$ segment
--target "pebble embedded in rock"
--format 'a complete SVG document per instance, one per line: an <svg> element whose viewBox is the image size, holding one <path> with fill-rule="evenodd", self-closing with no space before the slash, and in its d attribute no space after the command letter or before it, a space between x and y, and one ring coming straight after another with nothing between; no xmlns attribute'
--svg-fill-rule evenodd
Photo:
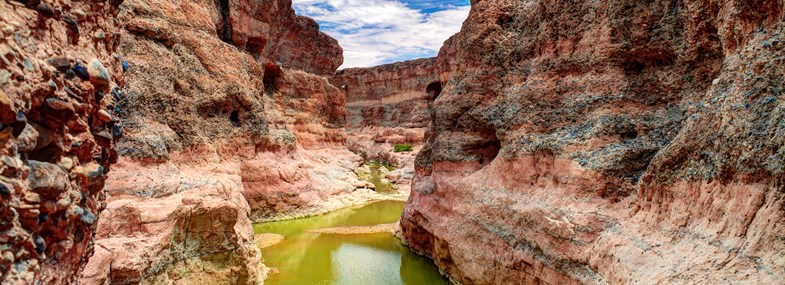
<svg viewBox="0 0 785 285"><path fill-rule="evenodd" d="M36 5L35 9L39 14L40 15L47 17L54 17L56 13L55 12L54 8L50 5L46 3L38 3L40 4Z"/></svg>
<svg viewBox="0 0 785 285"><path fill-rule="evenodd" d="M56 98L47 98L46 101L47 106L55 110L61 111L64 110L73 110L73 106L70 103L60 99Z"/></svg>
<svg viewBox="0 0 785 285"><path fill-rule="evenodd" d="M118 101L122 99L121 95L118 90L118 88L113 88L111 92L116 101Z"/></svg>
<svg viewBox="0 0 785 285"><path fill-rule="evenodd" d="M111 140L112 138L109 132L105 129L99 132L95 133L94 132L94 136L108 140Z"/></svg>
<svg viewBox="0 0 785 285"><path fill-rule="evenodd" d="M99 177L104 174L103 173L104 169L103 166L99 165L96 164L96 168L87 172L87 177L91 179L94 179Z"/></svg>
<svg viewBox="0 0 785 285"><path fill-rule="evenodd" d="M41 236L37 234L34 237L33 241L35 246L35 249L39 254L44 252L46 248L46 244L44 238Z"/></svg>
<svg viewBox="0 0 785 285"><path fill-rule="evenodd" d="M81 96L68 87L65 87L63 88L67 95L68 93L69 97L76 99L81 102L82 100Z"/></svg>
<svg viewBox="0 0 785 285"><path fill-rule="evenodd" d="M71 11L72 13L76 18L76 19L81 21L86 19L87 14L83 11L79 9L75 9Z"/></svg>
<svg viewBox="0 0 785 285"><path fill-rule="evenodd" d="M80 221L86 224L91 225L95 222L96 218L96 217L92 212L88 210L84 210L84 211L80 217Z"/></svg>
<svg viewBox="0 0 785 285"><path fill-rule="evenodd" d="M83 215L84 211L81 207L74 205L72 207L68 209L68 215L72 218L80 217Z"/></svg>
<svg viewBox="0 0 785 285"><path fill-rule="evenodd" d="M48 220L48 213L41 213L40 215L39 213L38 220L39 224L43 224L44 223Z"/></svg>
<svg viewBox="0 0 785 285"><path fill-rule="evenodd" d="M67 16L62 16L61 18L63 22L65 22L70 29L76 34L78 35L80 34L79 29L78 22L74 19Z"/></svg>
<svg viewBox="0 0 785 285"><path fill-rule="evenodd" d="M88 71L90 76L89 78L90 82L97 86L101 87L105 87L111 85L111 77L109 73L103 65L98 59L93 59L88 66Z"/></svg>
<svg viewBox="0 0 785 285"><path fill-rule="evenodd" d="M118 125L114 125L112 128L112 133L115 138L121 138L123 135L122 127Z"/></svg>
<svg viewBox="0 0 785 285"><path fill-rule="evenodd" d="M100 103L105 96L104 92L101 90L99 90L95 92L94 96L97 103Z"/></svg>
<svg viewBox="0 0 785 285"><path fill-rule="evenodd" d="M8 97L4 91L0 90L0 121L6 124L14 122L15 118L14 108L12 100Z"/></svg>
<svg viewBox="0 0 785 285"><path fill-rule="evenodd" d="M72 69L80 79L84 80L88 80L90 79L90 75L87 68L86 68L80 64L76 64Z"/></svg>
<svg viewBox="0 0 785 285"><path fill-rule="evenodd" d="M101 121L105 123L111 122L112 120L112 118L110 114L105 110L99 110L96 114L97 118Z"/></svg>
<svg viewBox="0 0 785 285"><path fill-rule="evenodd" d="M10 251L4 251L2 255L4 261L5 261L9 263L13 263L15 259L15 258L14 254Z"/></svg>
<svg viewBox="0 0 785 285"><path fill-rule="evenodd" d="M28 164L30 168L30 173L28 177L30 188L45 197L56 197L67 190L70 186L70 182L68 174L58 166L52 163L30 160Z"/></svg>
<svg viewBox="0 0 785 285"><path fill-rule="evenodd" d="M5 184L1 183L0 184L0 194L4 199L8 199L10 196L11 192L10 190Z"/></svg>
<svg viewBox="0 0 785 285"><path fill-rule="evenodd" d="M29 57L25 57L22 63L22 65L27 71L31 71L31 72L35 70L35 67L34 67L32 62Z"/></svg>
<svg viewBox="0 0 785 285"><path fill-rule="evenodd" d="M128 71L129 67L129 63L125 60L122 60L121 63L123 72L124 72Z"/></svg>
<svg viewBox="0 0 785 285"><path fill-rule="evenodd" d="M76 77L76 75L74 71L69 69L65 73L65 79L70 80L71 80Z"/></svg>
<svg viewBox="0 0 785 285"><path fill-rule="evenodd" d="M29 153L35 150L39 137L39 133L31 124L27 124L20 135L17 138L17 143L18 151L24 153Z"/></svg>

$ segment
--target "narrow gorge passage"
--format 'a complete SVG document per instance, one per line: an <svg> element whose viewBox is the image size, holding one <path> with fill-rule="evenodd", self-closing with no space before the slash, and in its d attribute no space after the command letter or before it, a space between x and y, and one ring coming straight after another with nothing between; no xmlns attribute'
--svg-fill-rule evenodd
<svg viewBox="0 0 785 285"><path fill-rule="evenodd" d="M207 284L461 284L472 285L613 284L785 284L785 0L373 0L0 0L0 285Z"/></svg>

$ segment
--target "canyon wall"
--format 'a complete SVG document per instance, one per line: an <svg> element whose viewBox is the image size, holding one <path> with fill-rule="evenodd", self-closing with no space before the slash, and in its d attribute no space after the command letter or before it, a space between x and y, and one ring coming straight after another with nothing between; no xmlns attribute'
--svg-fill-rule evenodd
<svg viewBox="0 0 785 285"><path fill-rule="evenodd" d="M119 41L117 32L120 24L116 19L118 1L103 2L54 0L50 1L0 1L0 146L1 173L0 185L0 284L73 284L92 252L97 217L106 206L104 185L113 163L118 161L114 146L124 130L117 122L113 109L118 100L109 94L125 83L122 57L117 53Z"/></svg>
<svg viewBox="0 0 785 285"><path fill-rule="evenodd" d="M360 155L366 160L388 163L400 168L388 175L389 179L397 183L397 188L407 193L414 175L413 162L417 152L422 148L426 129L431 120L430 113L431 103L441 92L440 76L436 58L426 58L407 61L367 68L350 68L337 71L329 82L343 90L346 100L346 118L347 146L351 151ZM412 144L411 151L395 152L395 145Z"/></svg>
<svg viewBox="0 0 785 285"><path fill-rule="evenodd" d="M433 100L428 92L441 93L441 86L436 58L426 58L389 64L368 68L350 68L337 71L330 81L333 85L342 88L346 96L347 128L352 129L377 126L383 127L425 128L430 121L430 115L428 111L428 102Z"/></svg>
<svg viewBox="0 0 785 285"><path fill-rule="evenodd" d="M335 40L320 32L313 20L295 15L288 0L239 1L129 0L121 5L118 18L124 22L120 48L129 63L129 84L120 91L126 98L117 108L126 134L116 146L120 159L107 183L108 209L101 214L96 239L97 249L82 275L81 282L87 284L130 283L176 283L255 284L264 280L267 270L254 240L252 221L293 217L323 212L361 201L376 194L369 190L356 189L357 177L352 172L362 159L346 149L344 97L340 90L329 83L325 75L332 74L342 62L342 51Z"/></svg>
<svg viewBox="0 0 785 285"><path fill-rule="evenodd" d="M488 0L472 2L471 13L458 34L446 41L437 59L444 91L433 101L431 129L415 162L416 176L401 222L401 236L412 249L433 259L443 272L462 284L622 284L631 283L780 284L785 278L785 197L782 163L785 143L782 100L785 51L783 32L783 0L731 1L532 1Z"/></svg>

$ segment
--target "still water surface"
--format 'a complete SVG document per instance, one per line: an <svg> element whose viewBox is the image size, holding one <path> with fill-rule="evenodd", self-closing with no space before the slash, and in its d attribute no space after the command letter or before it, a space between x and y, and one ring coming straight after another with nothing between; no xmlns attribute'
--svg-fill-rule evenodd
<svg viewBox="0 0 785 285"><path fill-rule="evenodd" d="M339 235L312 233L308 230L346 226L361 226L392 223L399 219L404 203L395 201L384 201L374 203L355 209L344 209L324 215L294 220L256 224L254 228L256 233L274 233L284 235L285 239L278 244L262 249L265 265L279 269L280 273L271 275L265 284L280 285L302 285L325 284L348 285L387 285L406 284L413 285L450 284L439 273L431 261L415 254L393 237L391 233Z"/></svg>

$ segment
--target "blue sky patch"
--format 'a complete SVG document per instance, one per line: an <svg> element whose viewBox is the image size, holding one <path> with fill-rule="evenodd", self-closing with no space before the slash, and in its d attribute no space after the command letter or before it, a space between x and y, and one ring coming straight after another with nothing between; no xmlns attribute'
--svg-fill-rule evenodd
<svg viewBox="0 0 785 285"><path fill-rule="evenodd" d="M293 0L293 6L297 13L315 19L320 25L322 30L338 40L344 50L344 63L340 68L355 67L366 67L410 59L435 56L444 41L459 30L469 11L469 0L297 0Z"/></svg>

